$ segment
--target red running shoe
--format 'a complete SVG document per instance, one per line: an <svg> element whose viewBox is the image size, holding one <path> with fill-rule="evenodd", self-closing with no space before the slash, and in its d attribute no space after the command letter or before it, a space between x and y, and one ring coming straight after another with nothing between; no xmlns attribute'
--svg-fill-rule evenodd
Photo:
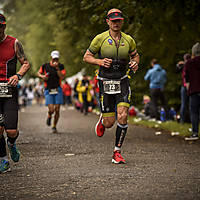
<svg viewBox="0 0 200 200"><path fill-rule="evenodd" d="M126 162L122 156L121 157L120 151L115 151L113 155L112 163L119 164L125 164Z"/></svg>
<svg viewBox="0 0 200 200"><path fill-rule="evenodd" d="M105 128L101 121L102 121L102 115L101 115L98 122L97 123L95 127L95 131L97 136L100 137L102 137L104 135L105 129Z"/></svg>

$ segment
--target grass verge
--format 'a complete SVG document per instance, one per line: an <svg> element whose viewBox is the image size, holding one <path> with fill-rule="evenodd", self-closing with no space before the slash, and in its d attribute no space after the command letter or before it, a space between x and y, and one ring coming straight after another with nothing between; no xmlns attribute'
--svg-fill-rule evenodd
<svg viewBox="0 0 200 200"><path fill-rule="evenodd" d="M191 123L186 123L182 124L175 121L170 121L162 122L158 121L146 120L136 117L129 116L128 121L131 124L139 125L147 127L157 129L155 130L161 131L161 130L170 132L172 136L177 135L181 136L183 137L188 136L192 133L188 130L192 127ZM99 115L100 113L98 109L94 109L93 112ZM200 126L199 129L200 131Z"/></svg>
<svg viewBox="0 0 200 200"><path fill-rule="evenodd" d="M154 128L158 130L163 130L171 132L172 135L175 134L179 135L185 137L183 136L188 136L190 135L189 128L191 128L191 124L189 123L187 123L181 124L175 121L168 121L164 122L158 121L144 120L140 118L132 117L129 116L129 123L137 125L142 125L147 127Z"/></svg>

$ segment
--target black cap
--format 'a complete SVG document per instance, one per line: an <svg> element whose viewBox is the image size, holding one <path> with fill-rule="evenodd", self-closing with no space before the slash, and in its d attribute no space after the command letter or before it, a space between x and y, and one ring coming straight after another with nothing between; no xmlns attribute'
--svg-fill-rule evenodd
<svg viewBox="0 0 200 200"><path fill-rule="evenodd" d="M124 19L121 12L113 12L111 13L106 17L110 20L116 20L121 19L119 20L124 20Z"/></svg>
<svg viewBox="0 0 200 200"><path fill-rule="evenodd" d="M3 14L0 14L0 24L6 24L6 19Z"/></svg>

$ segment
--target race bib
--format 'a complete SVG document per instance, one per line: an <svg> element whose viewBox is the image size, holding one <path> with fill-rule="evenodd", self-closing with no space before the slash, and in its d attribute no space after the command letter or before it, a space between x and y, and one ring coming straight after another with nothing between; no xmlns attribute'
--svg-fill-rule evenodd
<svg viewBox="0 0 200 200"><path fill-rule="evenodd" d="M103 81L104 91L106 94L114 94L121 93L121 90L120 81L117 81L111 80L109 81Z"/></svg>
<svg viewBox="0 0 200 200"><path fill-rule="evenodd" d="M8 97L6 98L11 97L12 97L12 87L6 83L0 83L0 97Z"/></svg>
<svg viewBox="0 0 200 200"><path fill-rule="evenodd" d="M52 88L54 89L49 89L49 94L58 94L58 89L56 88Z"/></svg>

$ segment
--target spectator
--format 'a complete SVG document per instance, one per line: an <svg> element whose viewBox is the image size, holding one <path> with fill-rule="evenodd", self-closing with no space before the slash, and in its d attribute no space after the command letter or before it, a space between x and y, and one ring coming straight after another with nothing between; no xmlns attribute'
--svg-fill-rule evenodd
<svg viewBox="0 0 200 200"><path fill-rule="evenodd" d="M190 137L186 137L185 140L198 140L199 138L198 134L199 130L200 112L200 46L199 42L192 46L192 59L188 60L186 64L185 65L185 73L186 85L188 92L189 96L190 116L192 124L192 133Z"/></svg>
<svg viewBox="0 0 200 200"><path fill-rule="evenodd" d="M29 86L26 85L22 87L22 105L24 109L27 105L27 87Z"/></svg>
<svg viewBox="0 0 200 200"><path fill-rule="evenodd" d="M99 109L100 109L100 105L99 92L99 88L98 81L97 77L98 77L99 70L98 69L95 71L95 75L93 80L94 82L94 90L95 96L97 103Z"/></svg>
<svg viewBox="0 0 200 200"><path fill-rule="evenodd" d="M148 95L144 95L143 98L144 110L143 111L145 115L146 116L152 118L153 118L153 109L152 102L149 96Z"/></svg>
<svg viewBox="0 0 200 200"><path fill-rule="evenodd" d="M32 85L29 85L26 90L27 96L27 105L30 106L32 105L32 102L34 98L34 91L32 87Z"/></svg>
<svg viewBox="0 0 200 200"><path fill-rule="evenodd" d="M43 92L44 88L41 82L39 81L37 85L35 87L35 95L37 104L41 106L43 105Z"/></svg>
<svg viewBox="0 0 200 200"><path fill-rule="evenodd" d="M92 88L92 86L89 81L86 75L84 73L83 78L81 81L80 80L77 86L78 95L79 97L79 101L83 104L81 112L82 110L86 116L88 113L88 108L89 104L92 100L92 96L90 91Z"/></svg>
<svg viewBox="0 0 200 200"><path fill-rule="evenodd" d="M166 71L159 65L157 60L155 59L154 58L151 62L152 69L149 69L146 74L144 78L145 80L149 80L150 82L150 89L151 99L153 107L153 116L151 117L155 117L158 121L160 119L160 115L158 109L158 102L160 99L161 105L164 109L166 113L168 112L167 108L167 104L164 96L163 89L164 91L164 86L166 82Z"/></svg>
<svg viewBox="0 0 200 200"><path fill-rule="evenodd" d="M172 121L176 120L176 112L172 106L169 111L169 120L173 120Z"/></svg>
<svg viewBox="0 0 200 200"><path fill-rule="evenodd" d="M74 88L73 87L74 93L74 95L73 96L75 100L78 100L78 97L77 86L79 82L78 77L75 81Z"/></svg>
<svg viewBox="0 0 200 200"><path fill-rule="evenodd" d="M191 55L187 53L185 55L184 53L183 59L184 59L183 61L179 61L176 66L176 71L177 73L181 72L182 81L181 92L181 100L180 117L180 123L189 122L190 122L190 121L187 116L187 112L189 116L189 96L187 94L186 84L185 75L185 71L184 66L186 62L190 59L191 59Z"/></svg>
<svg viewBox="0 0 200 200"><path fill-rule="evenodd" d="M65 82L62 86L64 101L64 105L65 103L69 106L72 105L71 95L72 91L71 87L67 81L66 79Z"/></svg>

